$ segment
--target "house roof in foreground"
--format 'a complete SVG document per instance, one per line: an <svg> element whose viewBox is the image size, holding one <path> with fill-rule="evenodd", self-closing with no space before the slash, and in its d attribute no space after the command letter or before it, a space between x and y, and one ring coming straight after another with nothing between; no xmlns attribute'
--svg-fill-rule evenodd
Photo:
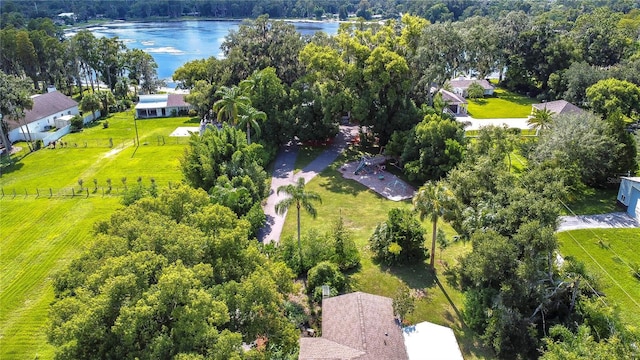
<svg viewBox="0 0 640 360"><path fill-rule="evenodd" d="M383 360L387 359L400 360L408 359L401 328L394 317L391 298L359 292L324 299L322 305L322 337L316 338L301 338L299 359L303 360L318 359L338 359Z"/></svg>
<svg viewBox="0 0 640 360"><path fill-rule="evenodd" d="M552 113L559 114L575 113L579 113L584 112L584 110L571 103L564 100L557 100L543 103L533 104L533 108L537 110L542 110L546 108L548 110Z"/></svg>
<svg viewBox="0 0 640 360"><path fill-rule="evenodd" d="M458 79L453 79L449 81L450 84L452 88L455 88L468 89L471 84L475 82L482 86L484 90L490 90L494 89L494 87L490 82L485 79L474 79L456 78Z"/></svg>
<svg viewBox="0 0 640 360"><path fill-rule="evenodd" d="M32 97L33 105L31 110L25 111L24 123L28 124L47 117L70 109L79 106L77 102L63 94L57 91L55 91L48 93L39 95ZM20 127L21 124L16 120L11 118L7 118L7 124L10 130Z"/></svg>
<svg viewBox="0 0 640 360"><path fill-rule="evenodd" d="M456 104L467 104L468 102L467 100L460 96L444 89L440 89L439 91L442 95L443 100L447 103L455 105Z"/></svg>

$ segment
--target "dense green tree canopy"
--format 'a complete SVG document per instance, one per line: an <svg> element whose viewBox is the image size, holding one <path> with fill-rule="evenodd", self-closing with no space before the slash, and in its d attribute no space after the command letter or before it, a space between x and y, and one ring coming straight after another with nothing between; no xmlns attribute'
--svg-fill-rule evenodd
<svg viewBox="0 0 640 360"><path fill-rule="evenodd" d="M164 191L158 198L145 198L114 214L111 218L96 225L96 240L90 249L55 277L54 284L56 298L51 313L50 341L57 346L56 359L130 358L150 359L197 355L213 359L240 359L247 355L241 348L242 341L250 342L262 337L291 353L298 342L295 330L283 315L283 296L291 291L292 272L282 264L269 261L248 239L249 225L226 207L210 204L207 193L182 186Z"/></svg>

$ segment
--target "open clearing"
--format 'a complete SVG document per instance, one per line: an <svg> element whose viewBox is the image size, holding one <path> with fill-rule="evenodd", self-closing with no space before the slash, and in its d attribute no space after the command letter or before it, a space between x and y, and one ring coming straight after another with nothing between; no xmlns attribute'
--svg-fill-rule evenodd
<svg viewBox="0 0 640 360"><path fill-rule="evenodd" d="M540 102L535 99L513 93L500 88L496 88L494 97L489 97L482 99L475 100L469 99L467 108L469 115L476 119L507 118L525 118L531 114L532 109L531 104Z"/></svg>
<svg viewBox="0 0 640 360"><path fill-rule="evenodd" d="M561 254L565 257L572 256L584 263L589 273L594 275L598 286L605 294L604 300L617 306L623 319L629 324L640 324L640 279L634 277L632 270L633 264L640 264L640 229L590 229L567 231L558 233Z"/></svg>

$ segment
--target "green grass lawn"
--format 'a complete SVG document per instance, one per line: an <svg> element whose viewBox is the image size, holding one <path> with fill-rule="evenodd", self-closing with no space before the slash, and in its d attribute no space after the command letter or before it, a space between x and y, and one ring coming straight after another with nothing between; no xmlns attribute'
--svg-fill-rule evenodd
<svg viewBox="0 0 640 360"><path fill-rule="evenodd" d="M572 211L576 214L583 215L599 214L623 211L622 208L618 207L616 197L617 199L618 189L596 189L590 188L585 191L581 198L580 198L567 204ZM562 215L573 215L564 207Z"/></svg>
<svg viewBox="0 0 640 360"><path fill-rule="evenodd" d="M491 357L490 353L481 347L473 333L464 326L460 317L463 306L463 296L460 291L448 285L443 274L446 264L453 267L457 258L471 249L471 244L454 243L442 252L436 251L437 279L430 271L427 264L403 267L388 267L375 264L367 247L368 239L377 224L386 220L388 211L393 208L411 208L410 201L394 202L383 198L357 182L343 178L334 165L309 182L307 189L319 193L322 198L322 204L317 204L318 218L314 221L307 213L302 213L301 219L302 229L316 228L322 231L328 231L335 219L342 215L360 251L362 259L362 268L350 276L349 281L352 291L362 291L385 296L393 297L400 284L406 284L419 296L414 313L407 318L412 322L428 321L451 327L456 334L465 357L469 359ZM286 220L283 230L282 237L295 236L296 232L295 214L292 210ZM447 223L440 224L450 238L456 233ZM431 229L430 223L426 222L422 225L427 229ZM344 155L339 162L345 160Z"/></svg>
<svg viewBox="0 0 640 360"><path fill-rule="evenodd" d="M44 149L27 155L10 167L3 167L0 185L6 195L0 199L0 208L3 214L0 218L0 359L53 359L53 348L47 344L46 335L48 309L53 298L52 275L81 252L92 240L92 229L95 221L107 217L120 206L120 196L102 196L101 190L93 193L93 178L98 179L98 187L105 187L107 178L111 178L115 195L122 186L121 178L126 176L128 184L134 184L139 176L146 185L152 176L161 188L171 182L179 182L182 177L179 167L179 159L187 142L186 138L177 139L167 136L178 126L198 126L189 118L150 119L137 121L140 140L148 145L133 146L135 132L132 113L119 113L109 117L109 128L104 129L100 122L78 133L66 135L62 140L70 144L76 143L79 147ZM78 181L84 179L84 186L90 189L90 197L48 197L48 188L59 189L72 186L79 190ZM108 138L114 139L114 148L108 148ZM166 145L158 145L158 137L164 137ZM45 195L35 198L36 187ZM19 195L14 198L11 194L15 188ZM132 139L126 145L122 139ZM23 196L26 188L29 196Z"/></svg>
<svg viewBox="0 0 640 360"><path fill-rule="evenodd" d="M531 105L538 102L537 100L521 95L513 93L504 89L497 88L494 92L495 96L476 100L469 99L467 108L470 116L479 119L502 118L523 118L529 116L532 108Z"/></svg>
<svg viewBox="0 0 640 360"><path fill-rule="evenodd" d="M49 305L53 300L52 275L80 253L92 239L91 234L94 222L106 216L119 206L119 198L112 197L102 198L95 197L87 199L81 198L65 199L21 198L0 201L3 215L0 219L1 238L0 271L2 285L0 289L0 359L51 359L53 355L53 347L47 344L46 334Z"/></svg>
<svg viewBox="0 0 640 360"><path fill-rule="evenodd" d="M594 275L597 280L599 290L604 292L607 303L617 306L623 319L629 324L635 325L640 324L640 279L635 278L627 264L640 264L640 229L594 229L592 230L577 230L559 233L560 251L563 256L572 256L584 263L590 273Z"/></svg>
<svg viewBox="0 0 640 360"><path fill-rule="evenodd" d="M314 146L300 146L298 150L298 154L294 166L294 173L298 172L308 165L319 155L326 149L326 147Z"/></svg>

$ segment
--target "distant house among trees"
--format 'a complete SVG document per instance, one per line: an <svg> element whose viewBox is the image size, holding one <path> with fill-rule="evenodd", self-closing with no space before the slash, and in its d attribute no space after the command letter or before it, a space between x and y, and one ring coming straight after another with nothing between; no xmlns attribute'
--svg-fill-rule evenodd
<svg viewBox="0 0 640 360"><path fill-rule="evenodd" d="M137 118L156 118L183 115L187 115L192 106L184 100L184 94L154 94L152 95L139 95L139 101L135 108Z"/></svg>
<svg viewBox="0 0 640 360"><path fill-rule="evenodd" d="M626 211L630 216L634 218L640 223L640 177L622 177L618 194L617 198L618 202L622 204L627 210Z"/></svg>
<svg viewBox="0 0 640 360"><path fill-rule="evenodd" d="M545 103L532 104L532 114L537 111L541 111L546 110L555 115L572 114L580 113L584 112L584 110L573 104L564 100L555 100L557 101L543 102Z"/></svg>
<svg viewBox="0 0 640 360"><path fill-rule="evenodd" d="M439 92L441 93L443 101L446 103L446 107L449 111L455 115L467 115L467 107L466 109L468 103L466 99L462 96L452 92L440 88Z"/></svg>
<svg viewBox="0 0 640 360"><path fill-rule="evenodd" d="M488 80L484 79L468 79L461 77L459 78L450 80L449 83L453 92L458 95L465 98L468 97L468 90L470 86L474 83L479 84L484 90L484 96L493 96L495 88Z"/></svg>
<svg viewBox="0 0 640 360"><path fill-rule="evenodd" d="M59 129L68 125L68 120L75 115L79 114L78 103L60 92L54 90L48 93L32 97L33 101L32 109L25 111L25 115L24 119L15 119L9 118L5 119L9 130L8 134L8 138L10 142L22 141L34 140L38 140L43 138L42 133L49 131L55 128Z"/></svg>

